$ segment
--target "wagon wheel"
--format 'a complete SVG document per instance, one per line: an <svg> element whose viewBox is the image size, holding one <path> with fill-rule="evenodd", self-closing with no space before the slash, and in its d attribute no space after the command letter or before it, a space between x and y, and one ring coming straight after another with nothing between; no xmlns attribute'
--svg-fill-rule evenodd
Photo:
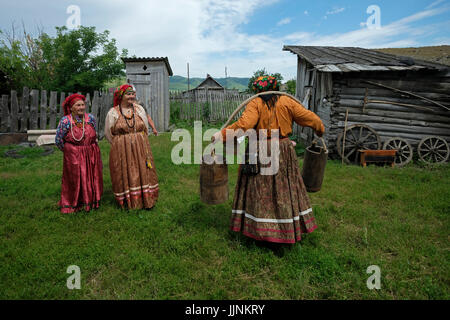
<svg viewBox="0 0 450 320"><path fill-rule="evenodd" d="M387 140L385 142L383 146L383 149L390 150L397 150L396 156L395 159L395 165L399 167L401 167L405 165L411 161L412 159L413 153L413 149L409 143L406 140L399 137L395 137Z"/></svg>
<svg viewBox="0 0 450 320"><path fill-rule="evenodd" d="M425 162L430 163L444 163L449 157L450 151L449 147L447 143L443 138L436 136L427 136L422 139L419 143L418 148L418 154L420 159Z"/></svg>
<svg viewBox="0 0 450 320"><path fill-rule="evenodd" d="M348 164L356 164L360 162L360 152L357 150L376 150L380 149L381 145L380 138L375 130L370 127L366 125L358 124L354 124L347 128L345 132L345 140L344 161ZM344 131L342 131L337 137L337 149L338 153L342 158Z"/></svg>

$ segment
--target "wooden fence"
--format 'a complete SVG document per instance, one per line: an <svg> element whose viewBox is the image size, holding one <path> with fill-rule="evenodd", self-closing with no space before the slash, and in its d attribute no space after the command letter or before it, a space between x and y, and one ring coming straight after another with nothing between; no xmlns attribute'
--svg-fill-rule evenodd
<svg viewBox="0 0 450 320"><path fill-rule="evenodd" d="M225 122L236 108L244 101L254 95L253 94L239 93L235 91L203 90L193 90L190 92L170 92L170 100L171 112L176 118L184 120L200 120L212 123L221 123ZM292 139L299 142L301 137L305 136L306 129L310 129L312 134L312 129L301 127L295 123L293 123ZM233 121L237 120L245 109L244 107L233 119ZM303 103L308 109L309 93L308 97Z"/></svg>
<svg viewBox="0 0 450 320"><path fill-rule="evenodd" d="M45 90L30 89L25 87L20 98L15 90L11 90L11 95L2 95L0 102L0 133L16 133L25 132L28 130L43 129L56 129L60 119L63 115L62 103L70 93L51 91L49 93ZM97 121L98 136L102 138L104 134L104 129L106 114L111 107L113 102L113 94L108 92L100 91L94 91L93 97L86 93L86 111L94 115Z"/></svg>
<svg viewBox="0 0 450 320"><path fill-rule="evenodd" d="M201 120L215 123L226 121L233 111L245 100L252 96L254 94L248 94L236 92L237 91L202 89L204 90L193 90L189 92L170 92L171 112L174 115L179 119L186 120ZM243 111L242 111L234 118L238 118Z"/></svg>
<svg viewBox="0 0 450 320"><path fill-rule="evenodd" d="M0 133L23 133L29 130L44 129L55 129L63 115L62 103L70 93L32 89L24 87L21 97L16 91L12 90L10 95L2 95L0 102ZM182 120L200 120L215 123L225 122L235 109L244 101L253 95L231 91L206 90L195 90L188 92L170 92L170 104L172 116ZM104 135L104 128L106 115L113 102L113 94L106 91L94 91L93 95L86 94L86 112L93 114L97 121L97 133L101 140ZM234 117L235 121L243 112L244 108Z"/></svg>

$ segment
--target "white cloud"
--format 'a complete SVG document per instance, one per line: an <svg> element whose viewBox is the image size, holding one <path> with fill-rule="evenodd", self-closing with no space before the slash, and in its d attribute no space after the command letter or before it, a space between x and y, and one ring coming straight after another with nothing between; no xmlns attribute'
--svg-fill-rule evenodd
<svg viewBox="0 0 450 320"><path fill-rule="evenodd" d="M281 20L277 23L277 26L286 25L284 24L289 24L291 22L291 18L287 17L288 18L285 18Z"/></svg>
<svg viewBox="0 0 450 320"><path fill-rule="evenodd" d="M318 35L314 33L306 33L292 34L287 38L295 44L299 45L332 46L355 46L369 48L374 48L394 46L405 46L418 45L417 36L430 35L441 29L437 25L425 26L416 26L414 22L446 12L448 9L444 10L440 9L433 9L420 12L383 26L379 29L372 29L364 28L344 33L339 33L327 35ZM397 37L402 37L402 40L396 40Z"/></svg>
<svg viewBox="0 0 450 320"><path fill-rule="evenodd" d="M267 34L264 29L255 34L249 34L242 31L242 26L248 23L255 11L260 8L261 2L254 0L177 0L164 1L148 0L136 0L132 5L126 0L99 0L94 3L83 0L79 0L83 24L97 26L97 31L110 30L111 36L116 39L119 48L128 48L129 54L144 57L168 57L174 74L186 75L186 63L189 62L191 77L204 77L208 73L215 77L224 77L224 67L227 66L228 76L249 77L255 70L263 68L270 72L279 72L287 79L295 77L297 59L295 55L281 50L284 45L354 46L372 48L395 46L415 46L419 44L417 38L426 35L430 39L436 39L435 32L444 29L415 22L447 12L441 8L422 11L374 30L358 27L349 32L323 35L315 32L295 32L283 36ZM274 4L277 0L263 2L268 5Z"/></svg>
<svg viewBox="0 0 450 320"><path fill-rule="evenodd" d="M307 10L305 10L304 13L306 15L308 15L309 14Z"/></svg>
<svg viewBox="0 0 450 320"><path fill-rule="evenodd" d="M426 7L426 9L430 9L445 1L446 0L437 0L435 1Z"/></svg>

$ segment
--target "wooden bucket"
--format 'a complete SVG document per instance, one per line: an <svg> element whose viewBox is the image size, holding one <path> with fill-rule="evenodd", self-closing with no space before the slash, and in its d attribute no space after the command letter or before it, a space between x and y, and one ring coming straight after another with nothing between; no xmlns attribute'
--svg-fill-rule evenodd
<svg viewBox="0 0 450 320"><path fill-rule="evenodd" d="M205 155L200 166L200 198L203 203L215 205L223 203L227 201L229 197L228 184L228 170L227 165L224 160L222 164L215 163L223 159L223 157L219 155L214 154L212 155ZM210 165L205 162L211 163L213 158L214 162Z"/></svg>
<svg viewBox="0 0 450 320"><path fill-rule="evenodd" d="M308 192L316 192L320 191L322 184L328 155L328 151L325 144L323 138L321 138L323 147L317 146L316 140L306 149L305 154L302 171L302 177L306 188Z"/></svg>

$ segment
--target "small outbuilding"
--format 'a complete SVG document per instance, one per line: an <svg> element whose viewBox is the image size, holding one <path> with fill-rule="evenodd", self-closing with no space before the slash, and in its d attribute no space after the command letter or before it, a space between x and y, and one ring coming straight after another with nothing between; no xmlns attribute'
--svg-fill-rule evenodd
<svg viewBox="0 0 450 320"><path fill-rule="evenodd" d="M213 95L217 98L221 97L222 101L227 94L237 94L239 90L233 89L227 89L223 86L217 81L209 74L207 74L206 78L197 86L195 88L188 90L182 92L182 96L194 102L205 102L211 100L211 95Z"/></svg>
<svg viewBox="0 0 450 320"><path fill-rule="evenodd" d="M296 97L310 110L316 113L322 120L326 128L325 140L330 150L334 155L339 154L347 162L359 162L360 149L376 149L389 148L399 150L398 155L403 164L409 162L415 152L430 162L443 162L449 159L450 127L450 67L446 65L384 53L379 51L355 47L298 46L286 45L283 50L292 52L298 56ZM305 145L310 145L313 138L312 129L296 127L293 131Z"/></svg>
<svg viewBox="0 0 450 320"><path fill-rule="evenodd" d="M134 85L137 92L137 99L149 113L153 120L158 131L167 131L169 127L170 113L169 88L169 78L173 73L167 57L154 57L150 58L121 58L125 64L127 83Z"/></svg>
<svg viewBox="0 0 450 320"><path fill-rule="evenodd" d="M209 90L225 90L225 88L212 77L208 74L207 74L206 78L195 88L192 90L203 90L207 88Z"/></svg>

